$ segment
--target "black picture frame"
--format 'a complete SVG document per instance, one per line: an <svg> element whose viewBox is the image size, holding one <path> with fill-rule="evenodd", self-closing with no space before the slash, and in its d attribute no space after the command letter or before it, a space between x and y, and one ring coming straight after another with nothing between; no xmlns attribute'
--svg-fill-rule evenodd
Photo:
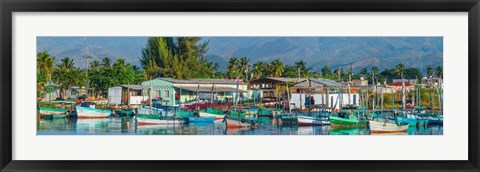
<svg viewBox="0 0 480 172"><path fill-rule="evenodd" d="M1 17L0 50L2 56L0 60L1 72L0 83L0 167L1 171L137 171L194 171L198 170L207 171L217 170L224 171L297 171L301 170L324 171L369 171L373 170L386 171L479 171L479 110L479 101L480 95L478 91L480 80L479 69L480 65L479 58L480 6L478 0L145 0L139 1L129 0L0 0ZM468 138L468 161L34 161L12 160L12 12L98 12L100 11L113 12L155 12L159 11L178 12L288 12L380 12L420 12L425 11L468 12L468 89L469 93L468 98Z"/></svg>

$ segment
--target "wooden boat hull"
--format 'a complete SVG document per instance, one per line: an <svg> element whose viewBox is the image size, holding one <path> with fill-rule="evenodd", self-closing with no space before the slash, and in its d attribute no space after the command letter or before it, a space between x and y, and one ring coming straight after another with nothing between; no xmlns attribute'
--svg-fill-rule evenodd
<svg viewBox="0 0 480 172"><path fill-rule="evenodd" d="M361 120L361 121L353 119L347 119L334 116L331 116L329 121L332 128L362 128L367 127L368 121L366 120Z"/></svg>
<svg viewBox="0 0 480 172"><path fill-rule="evenodd" d="M187 120L188 118L188 122L213 122L215 121L215 117L188 117Z"/></svg>
<svg viewBox="0 0 480 172"><path fill-rule="evenodd" d="M426 119L420 119L404 117L398 117L398 120L402 122L408 123L409 125L413 127L420 126L426 126L428 124L428 120Z"/></svg>
<svg viewBox="0 0 480 172"><path fill-rule="evenodd" d="M307 116L298 116L298 125L327 125L331 123L327 120L324 120L320 118Z"/></svg>
<svg viewBox="0 0 480 172"><path fill-rule="evenodd" d="M139 125L160 125L177 124L181 124L185 122L181 119L158 119L148 118L136 117L137 123Z"/></svg>
<svg viewBox="0 0 480 172"><path fill-rule="evenodd" d="M277 119L279 125L297 125L298 123L298 117L294 116L279 116Z"/></svg>
<svg viewBox="0 0 480 172"><path fill-rule="evenodd" d="M395 124L391 123L380 122L374 121L369 121L370 131L372 133L387 133L400 132L404 132L408 129L409 125L408 124L399 126Z"/></svg>
<svg viewBox="0 0 480 172"><path fill-rule="evenodd" d="M42 115L44 119L62 119L66 118L67 115L65 114L49 114L47 115Z"/></svg>
<svg viewBox="0 0 480 172"><path fill-rule="evenodd" d="M79 118L105 118L111 115L112 112L109 110L101 110L93 108L84 107L78 106L76 106L76 111L78 119Z"/></svg>
<svg viewBox="0 0 480 172"><path fill-rule="evenodd" d="M227 128L249 128L253 126L250 123L242 122L238 120L228 119L226 119L226 122Z"/></svg>
<svg viewBox="0 0 480 172"><path fill-rule="evenodd" d="M224 119L225 115L214 114L206 112L199 112L199 116L202 117L212 117L216 119Z"/></svg>
<svg viewBox="0 0 480 172"><path fill-rule="evenodd" d="M39 110L41 115L60 115L68 113L68 111L63 109L51 108L44 107L40 107Z"/></svg>

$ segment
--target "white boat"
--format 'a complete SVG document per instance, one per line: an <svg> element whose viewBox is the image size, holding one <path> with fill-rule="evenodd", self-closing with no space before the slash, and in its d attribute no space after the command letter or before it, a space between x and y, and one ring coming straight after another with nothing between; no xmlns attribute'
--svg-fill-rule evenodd
<svg viewBox="0 0 480 172"><path fill-rule="evenodd" d="M245 122L241 122L240 120L230 119L227 118L226 121L227 128L243 128L252 127L252 124Z"/></svg>
<svg viewBox="0 0 480 172"><path fill-rule="evenodd" d="M403 125L399 125L392 123L381 122L375 121L369 121L370 131L373 133L386 133L399 132L403 132L407 130L409 126L408 124Z"/></svg>
<svg viewBox="0 0 480 172"><path fill-rule="evenodd" d="M76 111L78 119L79 118L104 118L110 116L112 112L109 110L102 110L89 107L76 106Z"/></svg>
<svg viewBox="0 0 480 172"><path fill-rule="evenodd" d="M304 116L298 116L298 124L301 125L326 125L330 124L329 120L323 120L323 119L318 117Z"/></svg>
<svg viewBox="0 0 480 172"><path fill-rule="evenodd" d="M184 123L184 120L182 119L169 119L171 118L163 119L152 117L155 115L138 115L136 116L137 124L140 125L156 125L173 124L180 124ZM148 116L153 116L151 117L146 117Z"/></svg>
<svg viewBox="0 0 480 172"><path fill-rule="evenodd" d="M216 119L222 119L226 116L224 115L214 114L200 111L199 114L200 117L214 117Z"/></svg>

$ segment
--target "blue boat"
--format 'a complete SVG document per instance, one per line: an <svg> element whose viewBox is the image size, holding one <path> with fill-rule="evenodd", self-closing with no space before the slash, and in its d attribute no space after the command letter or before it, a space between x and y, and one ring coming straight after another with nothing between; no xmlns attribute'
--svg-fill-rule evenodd
<svg viewBox="0 0 480 172"><path fill-rule="evenodd" d="M200 122L213 122L215 121L215 117L188 117L186 121L189 122L193 123Z"/></svg>
<svg viewBox="0 0 480 172"><path fill-rule="evenodd" d="M427 126L429 121L429 120L424 113L425 109L427 109L423 106L416 106L409 112L401 111L405 114L403 115L396 115L398 121L409 124L409 126L419 126L417 127L423 126Z"/></svg>

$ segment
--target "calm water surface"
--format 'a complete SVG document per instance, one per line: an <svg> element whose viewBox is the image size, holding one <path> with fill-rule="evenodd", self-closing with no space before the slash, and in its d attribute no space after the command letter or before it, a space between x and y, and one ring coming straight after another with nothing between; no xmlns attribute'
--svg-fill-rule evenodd
<svg viewBox="0 0 480 172"><path fill-rule="evenodd" d="M230 129L226 130L224 123L220 120L208 123L197 123L170 125L157 125L137 126L133 117L111 117L111 118L95 119L78 119L74 118L47 120L41 119L37 128L37 135L370 135L369 129L331 129L329 125L323 126L285 126L277 125L272 118L266 117L260 119L261 124L259 128L253 129ZM432 125L425 128L423 127L418 128L414 127L410 127L406 132L385 134L380 135L443 135L443 126Z"/></svg>

